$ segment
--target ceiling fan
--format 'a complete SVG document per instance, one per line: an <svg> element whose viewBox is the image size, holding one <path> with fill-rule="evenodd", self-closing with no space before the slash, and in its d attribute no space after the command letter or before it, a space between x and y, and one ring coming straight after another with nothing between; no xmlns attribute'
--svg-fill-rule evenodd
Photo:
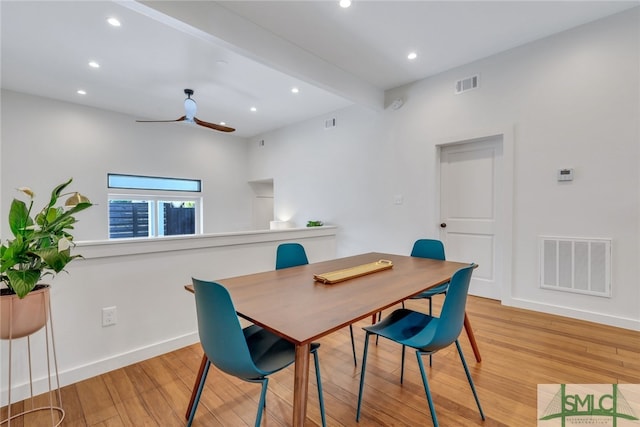
<svg viewBox="0 0 640 427"><path fill-rule="evenodd" d="M196 124L202 126L215 130L223 132L232 132L236 129L229 127L204 121L199 119L195 116L197 109L196 102L191 97L195 92L191 89L184 89L184 92L187 96L184 102L185 111L185 115L175 120L136 120L136 122L179 122L183 121Z"/></svg>

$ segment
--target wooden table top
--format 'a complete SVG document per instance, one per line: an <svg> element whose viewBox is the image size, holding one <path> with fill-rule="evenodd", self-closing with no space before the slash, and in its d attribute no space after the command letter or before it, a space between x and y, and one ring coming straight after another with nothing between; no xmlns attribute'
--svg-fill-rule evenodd
<svg viewBox="0 0 640 427"><path fill-rule="evenodd" d="M447 282L457 270L470 264L381 253L368 253L295 267L223 279L211 279L226 287L230 292L238 315L293 342L297 345L305 344L396 304L428 288ZM382 259L393 261L393 268L333 284L324 284L313 280L315 275L378 261ZM192 285L186 285L187 290L193 291ZM202 280L212 280L208 278L197 277Z"/></svg>

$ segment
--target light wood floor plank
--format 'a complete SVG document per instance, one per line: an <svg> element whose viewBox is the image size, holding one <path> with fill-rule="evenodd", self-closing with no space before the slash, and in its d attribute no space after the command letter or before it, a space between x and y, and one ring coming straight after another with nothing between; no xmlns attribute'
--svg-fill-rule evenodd
<svg viewBox="0 0 640 427"><path fill-rule="evenodd" d="M640 383L640 332L627 330L504 306L493 300L470 297L467 309L483 359L481 363L476 362L464 331L459 339L487 417L485 423L481 420L455 347L449 347L433 356L433 367L428 367L428 356L424 361L439 421L442 426L524 427L537 425L537 384L580 383ZM370 341L361 422L356 424L355 415L365 334L361 327L371 324L369 318L354 325L358 364L354 368L348 327L321 339L319 351L328 425L334 427L405 426L432 425L414 351L406 351L404 384L399 384L401 347L381 339L377 346L374 339ZM184 415L202 355L200 345L194 345L62 388L66 416L63 427L98 426L102 427L143 426L173 427L186 425ZM261 387L230 377L211 367L193 427L253 426ZM284 427L292 425L293 369L289 368L271 377L262 426ZM311 362L307 426L319 426L320 421L313 363ZM416 300L405 303L408 308L427 311L427 301ZM11 424L16 427L38 427L17 420ZM434 298L434 313L439 313L442 299ZM21 401L13 406L20 412L24 405ZM6 415L6 406L0 413Z"/></svg>

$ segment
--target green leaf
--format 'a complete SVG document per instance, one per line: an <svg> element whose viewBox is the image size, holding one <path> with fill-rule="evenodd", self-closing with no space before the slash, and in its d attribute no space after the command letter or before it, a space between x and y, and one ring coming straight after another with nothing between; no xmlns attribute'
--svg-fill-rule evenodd
<svg viewBox="0 0 640 427"><path fill-rule="evenodd" d="M80 202L67 211L66 210L65 214L70 215L74 214L78 212L93 206L94 205L90 202Z"/></svg>
<svg viewBox="0 0 640 427"><path fill-rule="evenodd" d="M32 225L33 222L29 216L29 210L24 202L16 199L14 199L11 205L9 215L9 223L12 233L16 236L23 234L26 227Z"/></svg>
<svg viewBox="0 0 640 427"><path fill-rule="evenodd" d="M7 270L6 275L11 283L11 287L18 297L22 298L28 294L36 285L40 278L41 274L39 270Z"/></svg>
<svg viewBox="0 0 640 427"><path fill-rule="evenodd" d="M62 210L63 209L59 208L50 207L47 211L44 219L45 219L47 223L51 223L57 219Z"/></svg>
<svg viewBox="0 0 640 427"><path fill-rule="evenodd" d="M22 235L18 235L13 241L9 242L7 246L2 245L1 259L0 272L3 272L13 267L14 265L23 263L28 265L32 257L29 253L29 241L24 239Z"/></svg>
<svg viewBox="0 0 640 427"><path fill-rule="evenodd" d="M12 267L17 264L16 258L14 254L15 254L15 247L13 246L8 247L2 246L2 250L0 258L1 262L0 269L0 273L4 273L4 272Z"/></svg>
<svg viewBox="0 0 640 427"><path fill-rule="evenodd" d="M69 180L64 183L61 184L54 188L51 193L51 198L48 207L53 207L56 203L60 195L65 188L71 183L73 179L71 177Z"/></svg>
<svg viewBox="0 0 640 427"><path fill-rule="evenodd" d="M63 251L59 252L56 246L52 246L36 251L35 250L36 255L40 256L50 269L54 270L57 273L63 270L67 263L73 259L70 255L70 251L68 250Z"/></svg>

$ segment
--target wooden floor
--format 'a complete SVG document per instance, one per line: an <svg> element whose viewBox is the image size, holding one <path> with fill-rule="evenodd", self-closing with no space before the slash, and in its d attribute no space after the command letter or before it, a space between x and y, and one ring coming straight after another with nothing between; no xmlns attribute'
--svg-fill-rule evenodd
<svg viewBox="0 0 640 427"><path fill-rule="evenodd" d="M640 383L640 333L586 322L502 306L496 301L470 297L467 308L483 358L481 363L476 362L464 332L461 337L461 343L487 417L482 423L454 346L441 351L433 359L433 367L427 371L438 417L442 426L498 426L523 427L536 425L537 406L537 384ZM185 426L184 415L202 354L200 345L194 345L62 388L63 407L67 413L62 426ZM403 426L432 425L414 353L407 351L404 386L399 384L400 347L382 339L377 347L371 343L368 363L361 422L356 424L355 414L361 366L354 368L347 328L321 339L320 359L328 426ZM237 381L212 368L198 409L194 426L250 426L254 424L260 385ZM293 367L271 377L262 426L290 426L292 421ZM321 425L314 375L311 371L307 426ZM17 427L51 425L49 413L40 413L30 418L14 420L11 425ZM364 332L359 328L367 323L363 321L354 326L359 365L362 356ZM408 301L407 306L414 309L426 309L427 301ZM12 407L14 413L24 410L22 402ZM439 312L440 299L434 298L434 311ZM6 419L6 406L0 416Z"/></svg>

